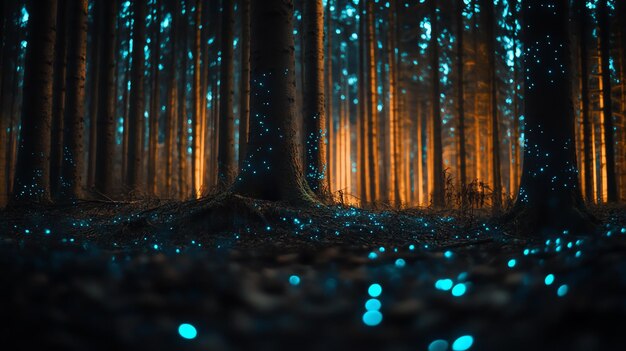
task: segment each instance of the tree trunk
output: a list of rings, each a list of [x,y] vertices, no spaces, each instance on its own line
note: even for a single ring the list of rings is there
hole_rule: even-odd
[[[88,159],[87,182],[87,186],[90,190],[95,187],[95,182],[97,150],[97,116],[99,105],[100,68],[100,57],[102,37],[102,12],[103,2],[94,2],[93,7],[93,21],[91,30],[90,67],[90,77],[89,128],[89,140]]]
[[[304,7],[304,80],[303,113],[305,160],[305,176],[311,190],[319,196],[327,193],[329,188],[325,159],[326,155],[326,119],[324,85],[324,16],[322,0],[305,0]]]
[[[608,4],[608,0],[600,0],[598,4],[599,29],[600,35],[601,67],[602,83],[603,107],[604,123],[603,130],[605,142],[607,194],[607,202],[615,202],[618,200],[618,194],[615,165],[615,154],[612,91],[612,87],[610,65],[610,38],[611,30]]]
[[[95,184],[96,191],[105,196],[109,196],[112,194],[114,181],[113,177],[114,163],[115,133],[115,85],[116,67],[115,56],[116,52],[115,43],[116,31],[117,1],[103,3],[101,46],[100,64],[98,110],[97,115],[97,133],[96,140],[97,144],[96,157]]]
[[[159,92],[160,86],[159,74],[161,36],[161,5],[159,1],[155,0],[156,13],[154,19],[155,33],[151,52],[152,64],[152,82],[150,102],[149,125],[149,140],[148,159],[147,190],[149,195],[157,195],[157,174],[156,169],[158,162],[158,148],[159,126],[158,122],[160,113],[160,96]]]
[[[133,45],[131,75],[131,88],[130,93],[128,147],[128,159],[126,179],[126,186],[131,193],[140,190],[141,182],[140,178],[142,163],[141,155],[143,146],[141,142],[144,119],[144,102],[145,96],[144,92],[145,56],[144,49],[146,42],[146,28],[147,0],[137,0],[132,3],[134,13],[133,28]]]
[[[369,101],[369,114],[366,127],[367,131],[367,135],[366,140],[368,152],[367,156],[369,167],[369,185],[370,201],[373,202],[380,200],[380,179],[378,145],[378,128],[379,124],[378,119],[378,104],[376,58],[376,46],[374,2],[370,1],[366,3],[366,37],[367,49],[366,53],[367,77],[367,94]]]
[[[365,37],[366,35],[366,13],[365,0],[359,3],[360,10],[359,25],[359,33],[358,37],[359,45],[358,66],[359,72],[358,85],[359,83],[358,98],[359,102],[358,137],[358,156],[359,178],[359,195],[362,205],[369,203],[371,199],[369,183],[370,179],[369,174],[367,131],[367,127],[369,123],[368,119],[369,108],[367,91],[366,72],[366,59],[367,45]]]
[[[457,23],[457,97],[458,117],[459,149],[459,172],[460,184],[462,188],[467,184],[466,175],[466,152],[465,129],[465,117],[464,94],[464,57],[463,53],[464,47],[464,18],[463,13],[464,5],[464,1],[457,1],[456,17]],[[464,196],[464,192],[462,190],[460,195]],[[462,202],[466,201],[463,197]]]
[[[495,26],[496,24],[493,1],[487,0],[485,2],[487,41],[487,48],[488,62],[487,66],[489,71],[490,103],[491,110],[490,115],[491,152],[492,164],[491,170],[492,174],[493,188],[492,207],[495,212],[500,211],[502,199],[502,186],[501,182],[499,129],[498,106],[498,92],[496,58],[496,39]]]
[[[568,0],[552,1],[552,6],[548,6],[544,3],[527,2],[522,5],[525,28],[523,35],[525,78],[524,85],[525,101],[525,145],[522,177],[519,196],[512,214],[525,225],[534,230],[543,231],[537,234],[551,234],[556,230],[570,229],[583,232],[590,229],[590,218],[585,209],[579,184],[575,153],[574,112],[571,91],[569,27]]]
[[[439,60],[438,38],[439,34],[438,27],[437,5],[435,0],[431,0],[431,52],[432,90],[432,109],[433,167],[432,173],[433,177],[433,197],[432,202],[435,207],[445,207],[445,189],[443,169],[442,124],[440,101],[440,89]]]
[[[176,74],[178,66],[177,54],[178,45],[177,47],[180,18],[180,4],[177,0],[170,3],[171,4],[172,22],[170,31],[171,45],[170,47],[169,76],[165,122],[165,197],[172,197],[173,170],[173,165],[176,123],[177,91],[177,76]]]
[[[24,202],[38,202],[43,203],[50,202],[50,132],[52,113],[53,66],[56,29],[57,1],[51,0],[42,2],[30,0],[28,10],[30,15],[28,35],[28,45],[26,55],[23,91],[23,99],[26,103],[22,104],[22,120],[21,137],[19,143],[13,200],[15,203]]]
[[[83,151],[84,100],[85,94],[87,40],[88,0],[69,0],[69,12],[68,53],[67,88],[63,143],[63,159],[61,189],[61,195],[63,199],[76,199],[82,197]]]
[[[247,151],[247,146],[249,130],[250,98],[250,0],[241,0],[241,77],[240,94],[239,117],[239,166],[242,167]]]
[[[53,93],[52,119],[50,155],[50,187],[53,200],[59,198],[61,171],[63,156],[63,139],[65,99],[66,91],[66,71],[68,35],[67,24],[67,0],[58,0],[56,45],[55,45]]]
[[[219,182],[221,186],[230,185],[235,176],[234,159],[234,118],[233,114],[234,74],[234,52],[233,48],[234,24],[234,2],[227,2],[223,7],[222,17],[221,40],[221,49],[222,55],[220,77],[220,111],[218,157],[218,172]]]
[[[314,197],[307,184],[303,174],[298,153],[294,123],[295,115],[295,63],[293,29],[293,13],[294,9],[292,0],[268,0],[261,2],[251,1],[251,121],[248,154],[233,189],[237,193],[266,200],[283,201],[299,204],[315,202]]]
[[[579,25],[579,42],[580,64],[581,86],[581,107],[583,130],[583,145],[584,161],[582,166],[584,170],[585,198],[588,203],[594,203],[593,171],[592,152],[592,135],[593,131],[591,117],[589,111],[589,106],[588,69],[588,56],[587,31],[589,27],[588,17],[586,5],[585,1],[579,1],[578,5]]]
[[[178,187],[180,198],[184,199],[189,196],[189,192],[187,188],[188,174],[187,168],[188,154],[188,128],[191,126],[188,121],[186,94],[187,94],[188,53],[189,47],[188,43],[189,29],[189,23],[182,20],[179,40],[180,40],[183,46],[179,53],[180,57],[181,71],[180,86],[178,90],[178,153],[179,157],[178,170]],[[185,7],[189,11],[189,2],[184,2]]]

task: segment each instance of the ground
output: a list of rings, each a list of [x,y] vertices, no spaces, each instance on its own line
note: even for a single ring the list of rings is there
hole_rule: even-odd
[[[89,202],[57,207],[21,207],[0,212],[0,276],[3,343],[16,342],[16,349],[111,350],[275,350],[279,349],[502,350],[615,350],[624,348],[623,325],[626,315],[626,208],[618,205],[591,209],[603,223],[599,231],[580,238],[564,232],[539,239],[477,211],[434,211],[429,209],[396,211],[369,211],[343,206],[324,206],[302,209],[233,196],[220,197],[182,203],[157,201],[121,202]]]

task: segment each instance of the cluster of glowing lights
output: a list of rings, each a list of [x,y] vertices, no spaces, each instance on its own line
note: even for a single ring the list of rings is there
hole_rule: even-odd
[[[382,293],[382,285],[375,283],[369,286],[368,290],[368,294],[370,297],[365,304],[366,312],[362,315],[362,320],[365,325],[373,327],[378,325],[382,322],[383,316],[380,310],[382,305],[379,299],[377,299]]]
[[[452,351],[465,351],[470,349],[474,342],[473,336],[469,335],[463,335],[455,340],[452,344]],[[438,339],[431,342],[428,347],[428,351],[445,351],[449,350],[449,341],[441,339]]]

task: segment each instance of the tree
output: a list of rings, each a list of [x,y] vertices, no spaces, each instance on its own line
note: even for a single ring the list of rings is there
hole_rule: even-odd
[[[324,12],[322,0],[306,0],[304,4],[304,83],[303,110],[303,124],[305,156],[305,176],[311,190],[319,195],[329,192],[329,182],[326,167],[326,119],[324,85]]]
[[[101,24],[102,20],[102,9],[105,3],[96,1],[93,5],[93,19],[91,31],[91,38],[89,66],[90,83],[89,92],[89,141],[88,154],[87,185],[90,189],[95,187],[96,161],[97,157],[97,115],[99,107],[99,98],[100,58],[102,35],[102,28]]]
[[[66,89],[66,69],[68,36],[67,19],[67,0],[58,0],[57,23],[57,28],[54,63],[53,74],[53,100],[52,115],[50,169],[50,173],[51,191],[53,198],[58,198],[60,187],[61,170],[63,158],[63,144],[64,116]]]
[[[160,70],[159,66],[160,62],[161,30],[161,6],[159,1],[155,0],[155,5],[156,9],[153,22],[154,37],[151,52],[152,85],[151,90],[149,121],[149,137],[148,160],[147,189],[149,194],[156,195],[157,191],[157,173],[156,169],[158,161],[159,116],[160,106],[159,94],[160,84],[159,76]]]
[[[239,166],[243,165],[244,158],[247,152],[247,146],[249,131],[250,97],[250,0],[241,0],[241,77],[240,94],[239,117]]]
[[[378,160],[379,160],[378,147],[378,128],[379,124],[378,119],[378,105],[376,57],[376,40],[375,25],[374,2],[370,1],[366,3],[366,22],[365,27],[366,55],[365,62],[367,67],[366,72],[367,81],[366,84],[366,93],[368,100],[368,109],[369,107],[366,129],[366,136],[367,150],[369,186],[369,200],[373,202],[379,200],[380,196],[380,174]]]
[[[605,142],[607,193],[607,200],[615,203],[618,199],[618,194],[615,164],[614,129],[613,117],[612,88],[610,64],[610,36],[611,32],[609,14],[608,0],[600,0],[598,3],[598,9],[600,40],[601,68],[603,110],[604,122],[603,129]]]
[[[459,172],[460,184],[463,188],[467,184],[466,177],[466,152],[465,129],[465,118],[464,95],[464,57],[463,53],[464,39],[464,24],[463,19],[464,1],[457,1],[456,15],[457,27],[457,97],[458,119],[459,147]],[[461,195],[465,194],[462,190]]]
[[[432,126],[433,150],[433,168],[432,173],[434,178],[433,183],[433,195],[432,202],[434,206],[441,207],[445,205],[445,193],[444,184],[443,161],[442,132],[442,123],[440,101],[440,85],[439,62],[438,35],[439,37],[437,7],[436,0],[431,0],[431,43],[430,54],[432,78],[431,102],[432,106]]]
[[[68,41],[67,90],[65,106],[63,145],[63,155],[61,189],[61,197],[65,199],[74,199],[82,197],[83,147],[84,104],[86,73],[87,35],[88,0],[68,0],[69,22]]]
[[[143,146],[141,142],[141,136],[143,132],[144,116],[144,86],[145,56],[144,49],[146,42],[146,28],[147,0],[137,0],[132,3],[134,13],[133,28],[133,45],[131,75],[131,83],[129,113],[128,154],[128,161],[126,179],[126,185],[129,190],[134,191],[139,190],[142,161],[141,155]]]
[[[547,6],[546,2],[523,2],[523,12],[525,23],[523,30],[524,64],[526,73],[524,84],[525,122],[524,157],[521,184],[517,201],[511,213],[523,223],[535,229],[544,231],[569,229],[577,231],[584,231],[590,229],[591,219],[585,209],[579,184],[575,153],[574,128],[574,111],[571,96],[569,25],[569,11],[568,0],[549,1],[552,6]]]
[[[314,197],[303,175],[298,151],[294,124],[295,116],[295,62],[293,28],[293,14],[294,8],[292,0],[268,0],[264,1],[251,1],[251,114],[248,153],[233,188],[235,193],[262,199],[303,204],[315,202]]]
[[[98,101],[96,147],[95,182],[96,191],[101,195],[108,196],[112,194],[114,181],[113,177],[114,159],[113,155],[115,144],[115,90],[116,64],[115,57],[117,0],[108,2],[102,2],[102,13],[100,53],[99,58],[100,62],[99,67],[98,89],[99,93]]]
[[[593,175],[592,148],[592,137],[593,129],[591,117],[589,111],[588,64],[588,48],[587,41],[588,19],[586,1],[578,1],[579,30],[578,34],[579,44],[580,64],[581,86],[581,109],[583,129],[583,163],[585,191],[585,198],[588,203],[593,203],[594,199],[593,188]]]
[[[228,1],[224,3],[222,15],[221,50],[220,93],[218,157],[218,178],[221,185],[229,185],[232,181],[235,175],[234,154],[234,122],[233,109],[234,103],[233,99],[234,89],[234,51],[233,47],[234,27],[234,1]]]
[[[49,177],[50,163],[50,132],[52,113],[52,93],[54,52],[56,33],[57,0],[51,0],[42,2],[31,0],[27,2],[30,17],[28,35],[28,45],[26,55],[23,91],[25,102],[22,106],[22,125],[18,151],[14,190],[12,199],[14,203],[25,202],[50,202],[50,181]]]

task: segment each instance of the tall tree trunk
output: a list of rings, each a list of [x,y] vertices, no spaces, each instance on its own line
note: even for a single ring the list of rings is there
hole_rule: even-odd
[[[233,107],[234,103],[233,99],[234,91],[234,51],[233,47],[234,25],[234,1],[224,3],[222,15],[221,46],[222,57],[221,61],[220,82],[220,111],[219,134],[218,157],[218,172],[219,182],[223,185],[229,185],[233,180],[235,175],[234,154],[234,124]]]
[[[611,30],[608,4],[608,0],[600,0],[598,4],[599,27],[600,35],[601,67],[602,83],[603,107],[604,123],[603,130],[605,142],[607,194],[607,198],[608,202],[616,202],[618,199],[618,194],[615,165],[615,154],[612,91],[612,87],[610,67],[610,38]]]
[[[194,31],[193,57],[194,61],[193,80],[193,101],[191,131],[192,146],[191,153],[191,196],[195,198],[199,195],[200,179],[198,172],[198,155],[200,150],[199,135],[200,128],[199,127],[200,120],[201,80],[201,31],[202,25],[201,21],[202,9],[202,0],[196,0]]]
[[[156,0],[154,5],[156,8],[154,22],[154,35],[151,53],[152,63],[152,82],[150,102],[149,125],[148,169],[147,180],[147,190],[150,195],[157,195],[157,174],[156,169],[158,162],[158,148],[159,126],[158,122],[160,113],[160,93],[159,95],[160,83],[159,77],[160,71],[159,66],[160,62],[161,30],[161,6],[160,1]]]
[[[464,94],[464,56],[463,52],[464,48],[464,20],[463,12],[465,4],[463,1],[457,1],[456,17],[457,23],[457,96],[459,145],[459,175],[461,188],[467,184],[466,175],[466,152],[465,129],[465,117]],[[461,191],[462,197],[465,192]],[[461,201],[465,201],[464,197]]]
[[[28,45],[26,55],[23,91],[25,102],[22,106],[22,120],[21,137],[19,143],[13,200],[15,203],[24,202],[50,202],[50,132],[52,112],[53,65],[56,29],[57,1],[53,0],[42,2],[31,0],[27,3],[30,16],[28,35]]]
[[[432,127],[433,149],[433,168],[432,172],[433,176],[433,197],[432,202],[435,207],[441,207],[445,206],[445,188],[443,168],[442,125],[440,102],[440,84],[438,39],[439,33],[438,26],[437,5],[435,0],[431,0],[431,49],[430,47],[432,78],[432,88],[431,92],[432,106]]]
[[[178,56],[177,49],[178,35],[180,19],[180,4],[177,0],[169,3],[171,5],[172,21],[170,32],[171,44],[170,48],[169,75],[165,121],[165,197],[172,197],[173,171],[173,164],[175,139],[176,123],[177,93],[177,80]]]
[[[189,46],[188,42],[189,30],[189,24],[182,20],[179,39],[184,47],[180,51],[181,71],[180,86],[178,90],[178,153],[179,157],[178,170],[178,187],[180,198],[183,199],[189,197],[189,192],[187,188],[188,174],[187,168],[188,154],[188,129],[190,126],[188,119],[186,95],[187,97],[188,54]],[[184,2],[183,5],[189,14],[189,2]]]
[[[281,200],[299,204],[315,202],[314,197],[304,177],[298,153],[294,123],[295,115],[295,63],[293,29],[293,13],[294,9],[292,0],[267,0],[262,2],[251,1],[251,122],[248,154],[233,189],[238,193],[249,196],[269,200]]]
[[[574,231],[585,231],[590,229],[590,221],[585,209],[580,190],[575,156],[574,113],[571,91],[569,27],[568,0],[552,1],[549,7],[544,3],[526,2],[522,5],[525,28],[523,35],[525,78],[524,84],[525,98],[525,150],[523,172],[519,196],[512,214],[525,225],[535,230],[544,230],[538,234],[551,233],[555,230],[570,229]]]
[[[588,203],[594,203],[593,171],[592,152],[592,135],[593,131],[591,117],[589,111],[589,93],[588,82],[589,78],[588,67],[588,54],[587,31],[589,27],[587,10],[585,1],[579,1],[578,5],[579,25],[579,30],[578,34],[579,38],[580,68],[581,82],[581,107],[583,130],[583,145],[584,161],[582,166],[584,170],[585,198]]]
[[[97,145],[96,156],[95,185],[96,191],[105,196],[112,195],[114,182],[113,175],[114,163],[115,131],[115,87],[116,65],[115,58],[116,48],[115,48],[117,5],[117,1],[111,1],[103,4],[101,46],[100,45],[101,53],[100,57],[101,61],[99,79],[99,91],[97,121],[97,134],[96,139]]]
[[[56,44],[55,47],[54,68],[52,120],[50,155],[50,186],[53,199],[59,198],[61,170],[63,159],[63,139],[65,99],[66,91],[66,69],[68,36],[67,23],[67,0],[58,0]]]
[[[239,166],[242,167],[247,151],[247,145],[249,132],[250,96],[250,0],[241,0],[241,77],[239,109]]]
[[[326,44],[326,66],[325,70],[326,76],[325,85],[326,89],[325,92],[327,132],[327,142],[326,155],[327,175],[330,192],[336,191],[335,185],[337,180],[335,176],[335,168],[337,165],[333,163],[333,153],[336,146],[333,141],[335,137],[333,115],[333,75],[332,42],[332,15],[331,8],[333,5],[333,0],[328,0],[327,2],[325,18],[326,20],[325,34]]]
[[[327,194],[329,187],[325,160],[326,154],[326,119],[324,85],[324,12],[322,0],[306,0],[304,4],[304,77],[303,116],[305,152],[305,176],[311,190],[318,195]]]
[[[358,83],[359,85],[358,98],[359,102],[358,137],[358,156],[359,178],[359,195],[362,205],[369,203],[371,199],[369,183],[369,168],[368,157],[367,126],[369,125],[368,116],[370,108],[368,103],[366,67],[366,53],[368,49],[366,39],[366,13],[365,0],[359,3],[360,12],[359,21],[359,33],[358,37],[359,45],[358,65],[359,73]]]
[[[99,81],[100,77],[100,57],[102,37],[102,15],[104,3],[96,1],[93,5],[93,19],[91,31],[90,66],[89,74],[90,80],[89,125],[89,136],[88,159],[87,182],[87,187],[92,190],[95,186],[96,162],[97,156],[97,117],[99,105],[99,99],[100,95],[99,90],[100,85]]]
[[[490,97],[490,105],[491,109],[490,114],[491,150],[492,165],[493,197],[492,202],[493,210],[497,212],[501,209],[502,193],[500,162],[499,122],[498,113],[498,86],[497,82],[496,41],[495,25],[496,25],[494,6],[493,1],[487,0],[485,2],[487,41],[487,48],[489,77]]]
[[[367,77],[367,92],[369,107],[368,119],[366,127],[367,131],[367,135],[366,139],[368,152],[367,155],[369,167],[369,185],[370,201],[373,202],[380,200],[380,179],[378,145],[378,128],[379,124],[378,119],[378,104],[376,58],[376,43],[374,3],[371,1],[366,3],[366,37],[367,49],[366,53]]]
[[[83,136],[84,114],[85,108],[84,104],[86,73],[88,0],[68,0],[69,22],[68,40],[69,44],[68,51],[67,90],[63,142],[63,159],[61,189],[61,195],[63,199],[76,199],[82,197],[82,178],[84,161],[83,150]]]
[[[144,85],[145,57],[144,48],[146,44],[146,28],[147,0],[138,0],[133,2],[133,45],[131,75],[131,82],[129,116],[128,151],[128,159],[126,179],[126,186],[132,193],[140,190],[141,182],[140,178],[142,163],[141,155],[143,146],[141,142],[142,138],[144,119],[144,98],[145,100]]]

